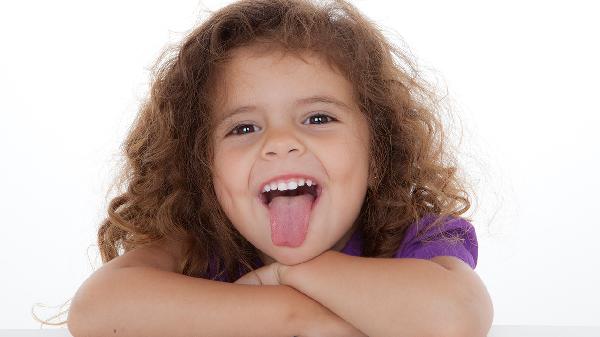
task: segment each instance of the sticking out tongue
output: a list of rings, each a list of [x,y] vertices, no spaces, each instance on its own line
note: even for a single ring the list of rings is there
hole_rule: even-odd
[[[314,197],[309,193],[295,196],[277,196],[272,199],[268,206],[269,210],[271,227],[272,241],[275,245],[280,246],[298,247],[304,242],[308,227],[309,218]]]

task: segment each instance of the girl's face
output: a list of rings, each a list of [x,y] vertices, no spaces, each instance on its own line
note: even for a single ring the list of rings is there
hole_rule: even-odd
[[[215,151],[213,179],[215,191],[222,208],[237,230],[260,251],[260,257],[265,264],[277,261],[291,266],[309,260],[327,250],[341,250],[352,235],[367,189],[369,150],[369,126],[353,98],[353,86],[341,75],[330,68],[325,61],[313,54],[303,56],[308,63],[294,56],[275,53],[259,55],[244,47],[234,51],[232,59],[223,70],[213,115],[218,123],[214,133]],[[259,198],[264,184],[289,173],[314,177],[321,190],[317,201],[308,212],[308,227],[303,241],[297,246],[285,245],[273,237],[269,208]],[[319,99],[309,99],[317,96],[340,102],[336,104]]]

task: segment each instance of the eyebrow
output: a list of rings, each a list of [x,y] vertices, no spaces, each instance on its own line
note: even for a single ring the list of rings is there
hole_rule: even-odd
[[[308,97],[299,99],[295,101],[295,106],[310,105],[308,104],[321,103],[330,104],[350,111],[351,109],[347,104],[342,101],[330,96],[324,95],[315,95]],[[219,121],[219,124],[237,114],[256,110],[258,106],[252,105],[247,105],[245,106],[237,107],[224,115]]]

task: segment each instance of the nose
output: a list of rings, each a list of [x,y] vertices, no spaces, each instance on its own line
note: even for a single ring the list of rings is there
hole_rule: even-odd
[[[305,147],[289,128],[282,128],[280,129],[271,129],[266,136],[262,151],[262,158],[268,160],[279,159],[283,159],[292,153],[298,156],[305,152]]]

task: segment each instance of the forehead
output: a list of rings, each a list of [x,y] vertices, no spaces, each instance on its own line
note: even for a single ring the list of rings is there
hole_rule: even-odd
[[[287,51],[279,47],[265,44],[257,43],[249,46],[236,48],[230,51],[228,59],[225,68],[230,71],[238,71],[251,68],[277,66],[282,67],[291,66],[314,67],[324,70],[326,66],[327,70],[341,76],[340,72],[336,65],[328,60],[325,55],[309,50]]]
[[[354,89],[352,85],[333,63],[329,62],[324,56],[310,51],[304,51],[299,53],[283,52],[277,49],[262,49],[247,47],[242,47],[232,51],[227,62],[220,67],[215,84],[215,107],[217,111],[245,104],[261,104],[263,100],[273,103],[277,102],[294,101],[299,98],[320,95],[334,97],[351,105],[353,101],[353,96]]]

